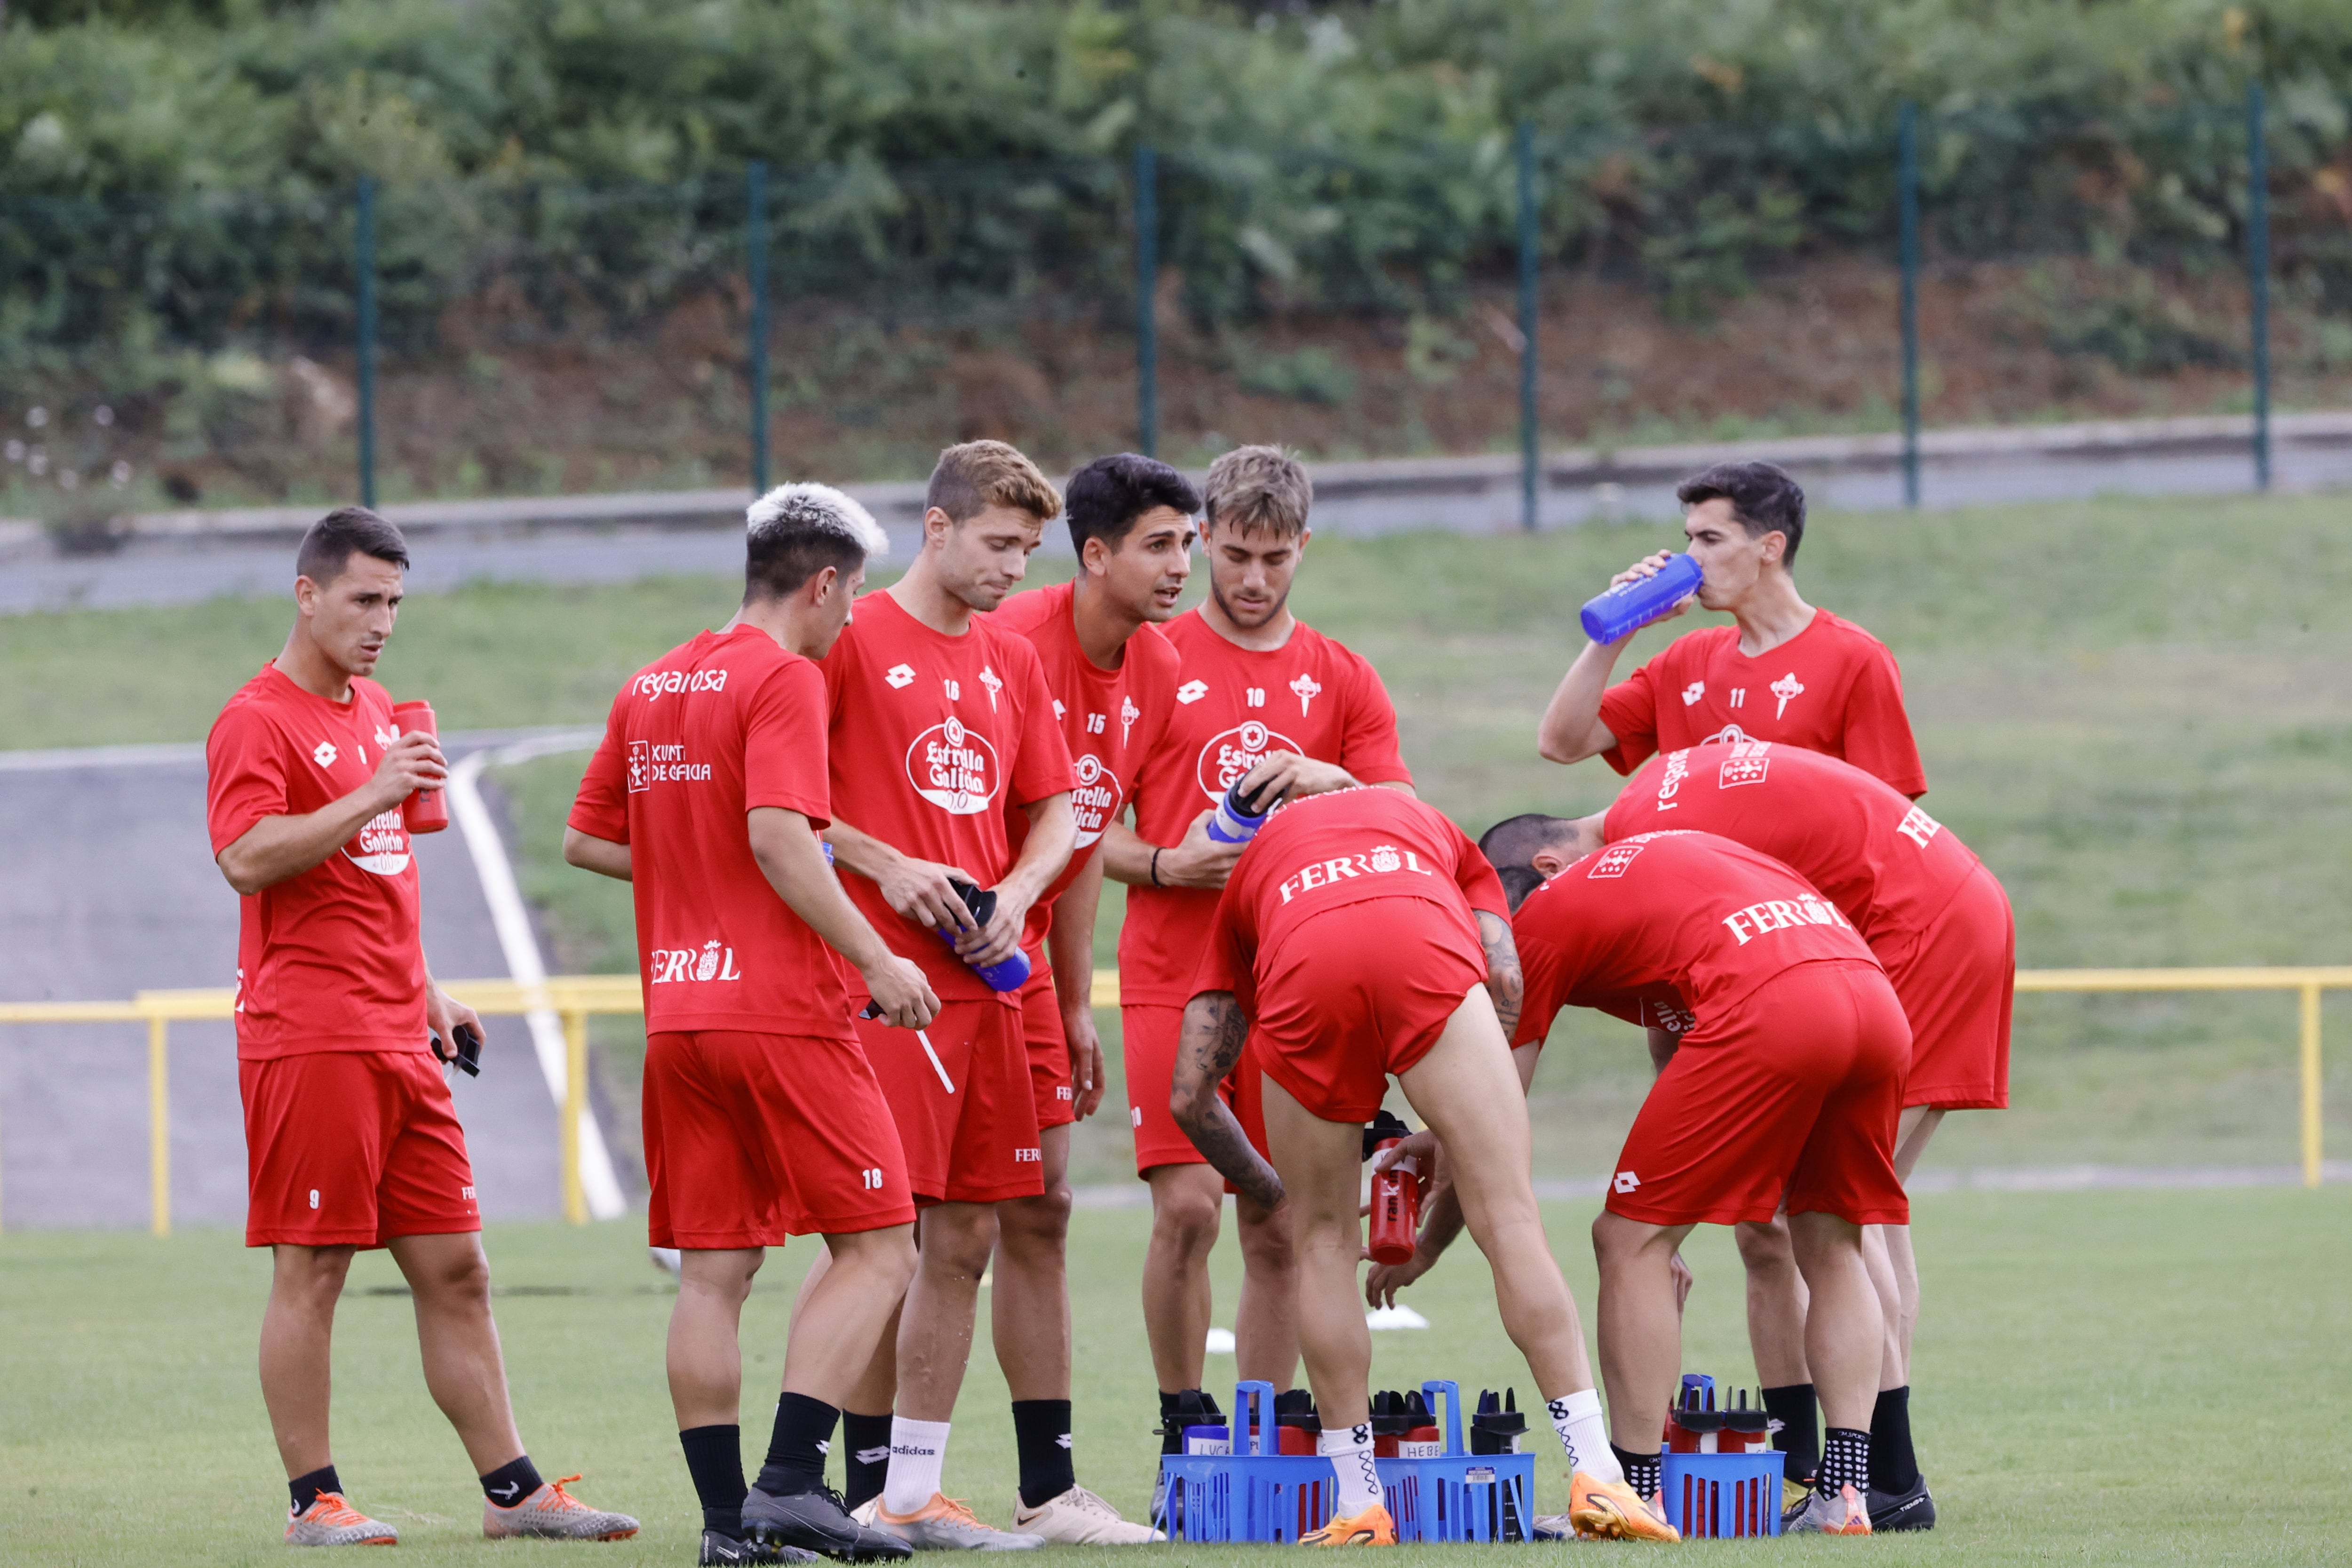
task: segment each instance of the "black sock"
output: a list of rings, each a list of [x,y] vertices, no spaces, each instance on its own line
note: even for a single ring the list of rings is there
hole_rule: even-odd
[[[1908,1415],[1908,1385],[1878,1393],[1871,1424],[1870,1485],[1874,1490],[1899,1494],[1909,1490],[1919,1479]]]
[[[1871,1439],[1868,1433],[1850,1428],[1827,1428],[1820,1477],[1820,1494],[1835,1498],[1843,1485],[1851,1485],[1866,1496],[1870,1478]]]
[[[481,1476],[480,1480],[486,1495],[491,1501],[504,1507],[514,1506],[538,1490],[543,1482],[527,1454],[493,1471]]]
[[[1182,1454],[1183,1441],[1181,1428],[1175,1417],[1181,1394],[1162,1390],[1159,1394],[1163,1456]]]
[[[341,1494],[342,1489],[334,1467],[331,1464],[289,1481],[293,1513],[301,1513],[322,1492]]]
[[[818,1491],[824,1485],[824,1461],[840,1412],[835,1406],[787,1391],[780,1395],[771,1445],[757,1481],[758,1489],[770,1496],[794,1496]]]
[[[1024,1506],[1035,1509],[1076,1487],[1071,1431],[1072,1403],[1067,1400],[1013,1401],[1011,1405],[1017,1447],[1020,1479],[1019,1489]]]
[[[1771,1446],[1788,1455],[1785,1474],[1790,1480],[1803,1480],[1817,1473],[1822,1458],[1814,1384],[1807,1384],[1761,1388],[1760,1393],[1769,1416],[1777,1427],[1771,1436]]]
[[[1659,1453],[1654,1451],[1646,1454],[1633,1453],[1616,1447],[1612,1441],[1611,1447],[1625,1475],[1627,1483],[1641,1498],[1647,1499],[1659,1493],[1662,1484],[1662,1460]]]
[[[893,1417],[890,1413],[866,1415],[845,1411],[842,1417],[845,1446],[846,1449],[845,1502],[851,1510],[881,1495],[887,1482]]]
[[[740,1426],[713,1425],[681,1430],[678,1437],[703,1511],[704,1529],[738,1538],[741,1536],[740,1509],[747,1491],[740,1455]]]

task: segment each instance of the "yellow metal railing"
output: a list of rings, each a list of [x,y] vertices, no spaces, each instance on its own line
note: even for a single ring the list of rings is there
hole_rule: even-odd
[[[2014,984],[2019,994],[2219,991],[2295,991],[2300,996],[2300,1134],[2304,1182],[2308,1188],[2321,1185],[2323,1166],[2321,1002],[2326,989],[2352,989],[2352,966],[2020,971]],[[632,974],[551,977],[541,987],[499,979],[444,983],[451,996],[487,1016],[518,1016],[546,1008],[561,1018],[565,1044],[566,1089],[560,1131],[564,1214],[571,1222],[584,1225],[589,1215],[580,1176],[579,1128],[586,1109],[587,1019],[592,1014],[643,1014],[639,980]],[[173,1022],[233,1019],[232,990],[141,991],[129,1002],[0,1003],[0,1025],[143,1022],[148,1026],[151,1194],[152,1234],[168,1237],[171,1226],[169,1125],[168,1026]],[[1117,972],[1097,971],[1090,997],[1097,1009],[1119,1005]]]

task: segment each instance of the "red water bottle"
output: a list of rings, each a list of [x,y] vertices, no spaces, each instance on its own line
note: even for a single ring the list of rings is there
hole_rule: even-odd
[[[404,800],[402,810],[406,831],[412,836],[443,831],[451,825],[445,789],[418,789]],[[419,732],[437,737],[437,726],[428,701],[419,700],[395,703],[392,710],[394,729],[403,734]]]
[[[1411,1261],[1416,1250],[1420,1197],[1416,1159],[1404,1156],[1384,1170],[1376,1170],[1372,1179],[1369,1253],[1373,1261],[1394,1266]],[[1403,1139],[1391,1136],[1377,1144],[1374,1152],[1396,1147]]]

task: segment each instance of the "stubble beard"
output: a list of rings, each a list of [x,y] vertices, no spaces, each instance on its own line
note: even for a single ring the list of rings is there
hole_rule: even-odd
[[[1255,619],[1248,619],[1239,613],[1212,579],[1211,595],[1224,616],[1240,629],[1254,631],[1262,628],[1281,614],[1286,605],[1288,593],[1287,589],[1268,606],[1263,615]]]

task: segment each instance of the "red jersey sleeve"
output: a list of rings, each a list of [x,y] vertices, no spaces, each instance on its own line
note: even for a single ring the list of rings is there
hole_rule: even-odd
[[[1568,989],[1564,955],[1549,943],[1528,942],[1523,929],[1515,925],[1523,974],[1523,994],[1518,1025],[1510,1042],[1513,1047],[1529,1044],[1542,1046],[1566,999]]]
[[[583,834],[612,843],[627,844],[630,840],[626,805],[625,741],[622,737],[622,699],[617,697],[609,713],[604,736],[586,768],[566,825]]]
[[[1620,775],[1628,775],[1657,751],[1657,678],[1652,670],[1669,656],[1673,645],[1637,669],[1626,679],[1604,690],[1599,709],[1599,720],[1609,731],[1616,742],[1601,754]]]
[[[828,695],[823,672],[810,660],[794,658],[775,668],[759,688],[747,707],[744,733],[744,808],[777,807],[803,814],[817,830],[829,826]]]
[[[236,703],[222,714],[207,742],[208,830],[215,857],[267,816],[289,814],[286,748],[280,743],[276,728],[254,704]]]
[[[1845,761],[1878,778],[1901,794],[1915,799],[1926,794],[1927,784],[1903,700],[1899,668],[1891,652],[1882,645],[1874,645],[1858,667],[1848,695],[1843,742]]]
[[[1067,743],[1054,711],[1053,698],[1034,648],[1024,640],[1008,636],[1002,640],[1008,676],[1020,690],[1023,714],[1018,752],[1010,773],[1007,805],[1022,806],[1074,789],[1075,778]]]
[[[1218,991],[1233,992],[1245,1016],[1255,1017],[1256,1006],[1255,985],[1255,937],[1247,919],[1247,899],[1234,897],[1234,883],[1229,882],[1213,918],[1213,926],[1191,989],[1193,995]]]
[[[1341,742],[1339,765],[1361,784],[1412,783],[1412,779],[1402,759],[1394,706],[1376,669],[1366,659],[1356,660],[1357,676]]]
[[[1496,872],[1474,841],[1448,821],[1456,840],[1455,879],[1474,911],[1486,911],[1509,922],[1508,901]]]

